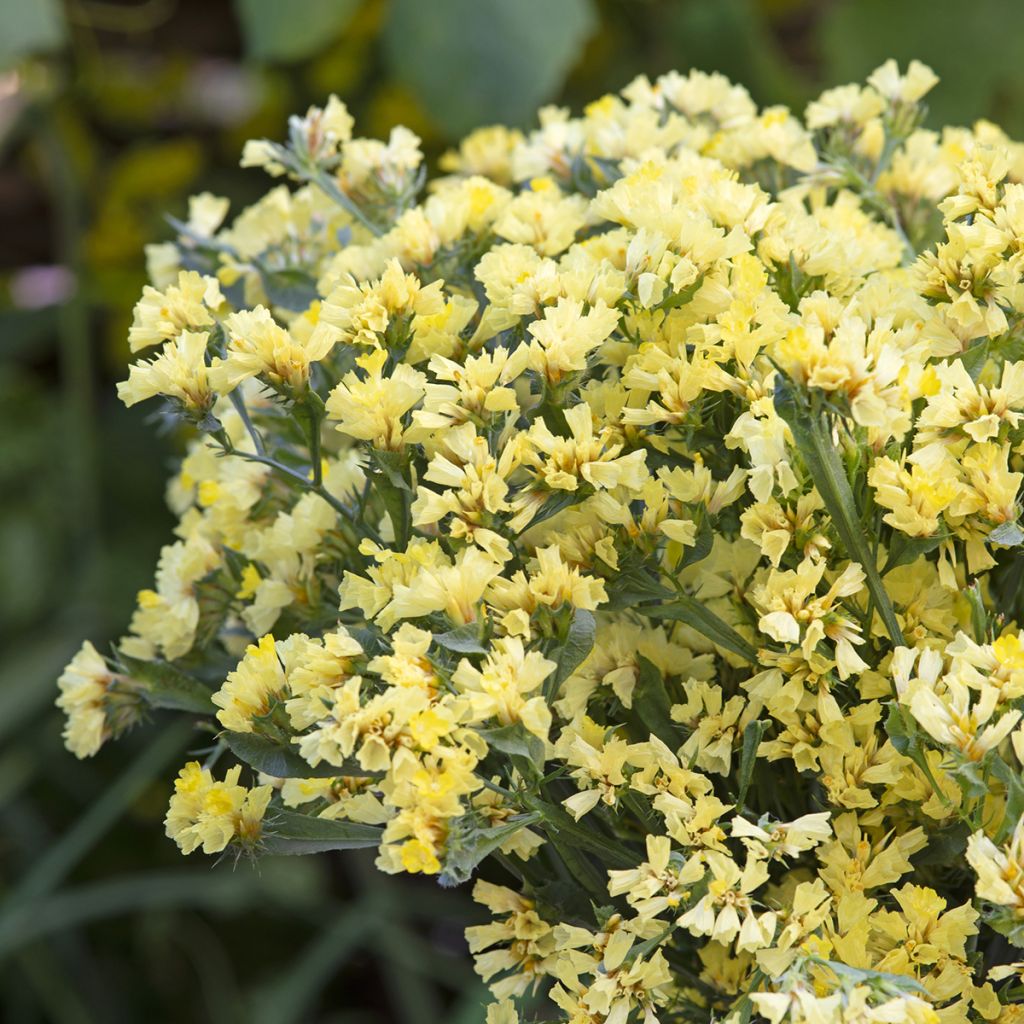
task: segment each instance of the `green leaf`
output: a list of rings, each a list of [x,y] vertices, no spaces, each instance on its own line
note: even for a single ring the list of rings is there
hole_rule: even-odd
[[[378,472],[375,477],[375,488],[384,503],[393,527],[398,547],[403,550],[406,546],[411,532],[411,489],[404,475],[405,464],[402,456],[397,453],[382,451],[371,447],[368,449],[371,461]]]
[[[540,816],[537,812],[514,817],[496,826],[481,828],[470,815],[453,823],[449,832],[444,860],[444,870],[438,879],[442,886],[455,886],[468,881],[476,868],[486,857],[524,827],[537,821]]]
[[[889,701],[885,726],[886,732],[896,751],[911,759],[927,778],[937,796],[946,806],[950,806],[949,798],[939,785],[933,774],[927,758],[927,750],[921,739],[922,734],[915,720],[910,713],[909,709],[895,701]]]
[[[280,0],[235,0],[235,11],[241,25],[247,57],[273,62],[294,62],[302,60],[322,50],[337,37],[346,26],[359,5],[359,0],[302,0],[301,6],[285,3]]]
[[[829,969],[838,976],[848,978],[859,984],[881,983],[886,991],[910,992],[927,996],[928,992],[921,984],[911,977],[873,970],[854,967],[843,963],[814,957],[813,962]]]
[[[383,830],[377,826],[315,817],[290,810],[277,809],[267,821],[261,843],[264,853],[279,855],[307,855],[333,850],[368,848],[379,846]]]
[[[737,780],[738,785],[737,806],[742,808],[752,780],[758,748],[766,727],[764,721],[756,720],[751,722],[744,728],[740,761]]]
[[[877,568],[875,557],[863,529],[844,466],[840,460],[825,414],[809,409],[806,395],[800,387],[779,373],[774,398],[775,409],[790,427],[797,447],[823,500],[848,556],[859,564],[865,573],[869,590],[893,643],[901,647],[905,643],[900,626]]]
[[[644,601],[656,600],[660,601],[672,596],[673,592],[661,584],[656,576],[642,568],[636,568],[631,570],[618,573],[607,582],[608,602],[601,607],[608,609],[632,608]]]
[[[739,633],[695,599],[687,595],[679,595],[671,602],[660,606],[642,607],[635,609],[648,618],[682,621],[718,646],[753,664],[757,664],[757,652]]]
[[[9,66],[21,57],[51,51],[61,47],[65,43],[67,33],[65,20],[59,0],[32,0],[25,2],[7,1],[0,4],[0,67]]]
[[[269,270],[260,267],[261,280],[267,296],[272,304],[294,312],[306,311],[310,304],[319,298],[315,279],[307,272],[297,268],[287,268],[279,270]]]
[[[917,729],[916,724],[904,707],[895,701],[891,701],[888,705],[888,710],[885,726],[887,734],[897,752],[905,756],[911,757],[913,749],[920,746],[917,736]]]
[[[38,904],[42,897],[56,888],[110,829],[173,759],[179,757],[191,731],[191,723],[180,718],[149,741],[135,760],[125,767],[112,784],[91,802],[71,827],[65,826],[61,835],[36,858],[32,866],[14,887],[6,890],[0,921],[0,935],[4,934],[15,909]]]
[[[988,535],[988,542],[1009,547],[1016,547],[1024,543],[1024,531],[1017,522],[1004,522],[995,527]]]
[[[328,916],[324,928],[291,959],[266,981],[259,984],[252,993],[251,1008],[248,1024],[299,1024],[310,1019],[318,995],[353,955],[365,948],[366,936],[378,927],[379,919],[371,902],[364,896],[347,906],[342,913]]]
[[[894,531],[890,544],[887,559],[881,572],[883,576],[899,566],[910,564],[922,555],[929,553],[939,546],[946,537],[942,536],[923,538],[910,537],[898,531]]]
[[[981,917],[986,925],[1005,937],[1013,945],[1019,948],[1024,946],[1024,924],[1017,916],[1014,908],[982,903],[981,908]]]
[[[684,557],[678,567],[679,570],[690,566],[706,558],[711,552],[713,546],[714,534],[708,514],[701,514],[698,520],[695,543],[685,549]]]
[[[535,766],[539,768],[543,765],[545,757],[545,746],[543,740],[527,730],[522,723],[517,722],[506,726],[477,730],[479,734],[487,743],[490,748],[507,754],[526,758]]]
[[[967,800],[981,800],[988,796],[990,789],[988,778],[979,763],[971,760],[965,760],[947,772],[956,782]]]
[[[676,746],[680,730],[678,725],[671,719],[671,704],[661,671],[645,657],[639,656],[639,675],[633,694],[632,705],[646,728],[669,746]]]
[[[526,525],[519,532],[519,536],[540,523],[581,502],[583,498],[578,492],[570,491],[556,491],[549,496]]]
[[[1003,821],[995,838],[996,843],[1001,843],[1007,840],[1013,832],[1020,819],[1024,814],[1024,781],[1021,774],[1000,758],[996,757],[992,763],[993,774],[1006,786],[1006,802],[1004,812]]]
[[[965,823],[959,822],[953,826],[929,831],[927,846],[913,857],[915,867],[934,866],[947,869],[964,863],[967,843],[970,831]],[[1016,818],[1011,825],[1011,829],[1016,823]]]
[[[602,859],[606,867],[621,868],[635,867],[638,860],[626,843],[606,839],[594,829],[581,825],[560,805],[550,803],[528,792],[521,797],[528,807],[539,813],[541,826],[554,838],[592,852]]]
[[[126,874],[122,873],[107,880],[62,889],[26,904],[8,905],[0,922],[0,959],[12,952],[51,934],[67,935],[80,925],[119,915],[137,915],[146,910],[188,907],[196,907],[238,914],[257,894],[258,876],[252,872],[224,873],[220,872],[198,873],[194,869]]]
[[[445,633],[434,635],[434,642],[447,650],[463,654],[488,654],[488,647],[481,641],[479,623],[471,622],[455,628]]]
[[[215,710],[211,700],[212,694],[207,686],[166,662],[137,659],[115,650],[115,659],[127,675],[141,685],[140,694],[151,707],[205,714],[210,714]]]
[[[582,609],[575,609],[572,621],[566,639],[555,646],[550,645],[547,654],[556,661],[556,669],[544,682],[544,696],[549,701],[553,699],[564,681],[582,664],[593,648],[596,632],[596,621],[592,612]]]
[[[915,57],[933,68],[943,82],[926,97],[933,125],[974,123],[981,114],[992,118],[1002,112],[1001,125],[1013,138],[1024,128],[1024,113],[1020,105],[1021,96],[1019,28],[1020,6],[1017,0],[974,0],[968,17],[956,4],[935,3],[931,0],[859,0],[823,6],[818,32],[824,64],[833,82],[861,81],[887,58],[895,58],[902,68]],[[1008,31],[993,31],[993,27],[1003,26]]]
[[[380,773],[367,772],[356,761],[346,761],[341,767],[323,763],[314,767],[304,760],[295,748],[263,735],[226,730],[220,734],[220,738],[237,758],[254,769],[276,778],[332,778],[345,776],[360,777],[380,777]]]
[[[498,122],[521,126],[533,120],[536,110],[556,95],[596,23],[591,0],[514,0],[392,0],[383,43],[394,76],[409,86],[450,135],[459,136],[479,125]]]

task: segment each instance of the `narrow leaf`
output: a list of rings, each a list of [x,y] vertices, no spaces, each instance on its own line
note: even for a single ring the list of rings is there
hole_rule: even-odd
[[[521,722],[505,726],[479,730],[479,734],[487,743],[490,748],[510,755],[525,757],[537,767],[543,766],[545,755],[545,746],[543,741],[537,736],[525,729]]]
[[[939,546],[944,538],[940,536],[925,538],[913,538],[895,530],[890,544],[887,559],[881,572],[883,576],[899,566],[912,563],[920,556],[929,553]]]
[[[738,774],[738,793],[736,803],[738,807],[742,807],[751,783],[758,749],[765,729],[765,723],[760,720],[754,720],[745,727],[743,735],[740,762]]]
[[[757,664],[757,651],[734,629],[692,597],[685,595],[679,595],[671,602],[664,605],[638,608],[637,611],[649,618],[658,619],[668,619],[683,622],[720,647],[753,664]]]
[[[671,747],[675,746],[679,737],[679,726],[671,719],[671,703],[665,685],[665,681],[659,669],[647,659],[641,656],[639,660],[639,677],[633,693],[633,706],[646,728],[664,742]]]
[[[993,543],[1009,547],[1016,547],[1024,543],[1024,531],[1017,522],[1004,522],[995,527],[988,535],[988,540]]]
[[[488,654],[488,647],[480,640],[480,629],[478,623],[467,623],[445,633],[434,635],[434,642],[447,650],[463,654]]]
[[[561,685],[585,660],[593,648],[596,632],[596,621],[592,612],[582,609],[575,609],[573,619],[565,640],[546,653],[556,661],[556,669],[544,682],[544,695],[550,702],[558,692]]]
[[[276,778],[332,778],[344,776],[363,777],[379,777],[379,773],[366,772],[356,761],[347,761],[341,767],[323,763],[314,767],[302,758],[296,749],[265,736],[228,730],[221,733],[220,737],[236,757],[254,769]]]
[[[377,826],[315,817],[293,811],[278,809],[268,821],[262,841],[263,851],[269,854],[284,855],[304,855],[334,850],[376,847],[381,842],[382,829]]]
[[[607,867],[625,868],[634,866],[638,862],[625,843],[606,840],[595,830],[578,824],[571,815],[560,805],[552,804],[530,794],[523,794],[524,802],[533,810],[540,814],[540,825],[551,837],[588,850],[601,857]]]
[[[127,675],[140,684],[142,697],[151,707],[205,714],[214,712],[211,690],[198,680],[186,674],[167,662],[137,659],[115,650],[115,659]]]
[[[795,441],[849,557],[860,564],[866,576],[868,587],[892,641],[895,645],[902,646],[905,642],[899,624],[878,570],[875,558],[861,524],[845,469],[840,459],[825,414],[811,411],[804,395],[795,383],[780,374],[776,384],[774,402],[776,410],[789,426]]]
[[[540,817],[537,812],[514,817],[499,825],[487,828],[474,828],[465,835],[459,834],[456,828],[449,835],[444,871],[438,879],[443,886],[455,886],[468,881],[476,868],[489,854],[496,850],[524,827],[537,821]]]

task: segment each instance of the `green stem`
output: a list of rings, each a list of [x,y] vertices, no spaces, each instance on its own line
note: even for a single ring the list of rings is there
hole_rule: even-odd
[[[262,437],[256,429],[250,418],[244,400],[236,388],[230,392],[230,399],[249,435],[252,441],[257,454],[261,456],[265,455],[265,448]]]
[[[321,426],[322,418],[315,401],[309,401],[304,404],[309,422],[309,446],[312,465],[313,482],[314,488],[322,488]]]
[[[384,232],[382,228],[369,219],[356,203],[342,190],[330,176],[319,167],[309,168],[298,167],[298,173],[303,179],[314,184],[333,200],[376,237],[380,237]]]

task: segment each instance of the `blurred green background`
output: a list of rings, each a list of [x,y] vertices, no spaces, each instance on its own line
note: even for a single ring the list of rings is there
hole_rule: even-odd
[[[108,642],[125,627],[137,589],[149,585],[157,553],[172,525],[161,498],[176,439],[155,436],[143,411],[126,412],[115,400],[113,382],[125,376],[127,325],[144,277],[142,245],[170,236],[162,215],[184,215],[186,195],[206,189],[232,197],[235,213],[267,186],[260,174],[236,166],[245,138],[282,135],[286,116],[336,91],[354,110],[359,134],[381,135],[399,121],[419,132],[432,159],[472,126],[497,121],[529,126],[536,106],[553,100],[578,107],[636,76],[692,67],[721,71],[746,85],[760,103],[786,102],[798,110],[824,87],[862,78],[887,57],[926,60],[944,79],[930,98],[933,126],[990,117],[1024,138],[1024,7],[1016,0],[832,0],[136,0],[0,0],[0,645],[0,1019],[6,1022],[180,1022],[471,1024],[481,1021],[483,996],[462,946],[461,928],[479,917],[464,893],[377,875],[365,856],[263,860],[257,870],[180,857],[161,829],[171,779],[190,743],[179,722],[162,721],[82,764],[63,752],[53,702],[57,674],[84,637]]]

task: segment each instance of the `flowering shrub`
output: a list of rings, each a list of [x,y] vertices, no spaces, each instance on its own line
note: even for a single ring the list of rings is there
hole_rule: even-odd
[[[488,857],[509,885],[476,879],[473,894],[494,918],[466,935],[495,999],[488,1022],[559,1018],[568,1021],[1017,1021],[1023,986],[1010,946],[1024,946],[1024,643],[1018,627],[1024,532],[1018,523],[1024,420],[1024,149],[988,123],[936,133],[919,127],[933,74],[916,62],[902,76],[890,61],[867,82],[827,91],[799,120],[783,107],[758,112],[744,89],[702,72],[637,81],[576,117],[548,108],[531,134],[490,127],[469,136],[426,191],[418,139],[397,127],[387,143],[352,137],[352,120],[337,99],[290,122],[289,143],[250,142],[242,161],[287,180],[225,226],[226,200],[196,196],[176,242],[149,248],[152,285],[137,304],[129,344],[141,356],[118,392],[128,405],[155,397],[195,432],[167,498],[181,521],[123,639],[106,660],[87,642],[60,680],[68,747],[82,758],[159,707],[207,717],[211,745],[178,775],[165,826],[184,852],[299,853],[374,846],[381,871],[435,874],[445,886],[467,882]]]

